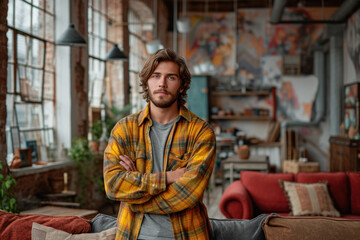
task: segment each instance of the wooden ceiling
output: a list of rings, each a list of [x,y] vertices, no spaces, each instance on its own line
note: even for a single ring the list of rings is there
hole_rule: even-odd
[[[178,12],[181,13],[182,11],[183,1],[186,1],[186,12],[206,12],[206,10],[209,12],[234,12],[235,1],[237,1],[237,8],[271,8],[275,0],[177,0],[178,4]],[[339,7],[345,0],[288,0],[285,7],[296,7],[300,5],[307,7]],[[175,0],[163,0],[165,4],[166,4],[170,11],[173,11],[174,4]]]

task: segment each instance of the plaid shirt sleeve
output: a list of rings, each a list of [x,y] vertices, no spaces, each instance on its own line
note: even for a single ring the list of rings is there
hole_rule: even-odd
[[[158,194],[166,189],[166,176],[164,172],[154,173],[146,173],[126,171],[126,170],[120,163],[119,155],[126,155],[135,160],[135,150],[131,148],[131,144],[128,144],[131,140],[128,133],[130,132],[127,122],[119,122],[112,132],[109,142],[104,154],[104,182],[106,194],[111,199],[131,203],[142,203],[147,201],[154,195]],[[135,163],[138,169],[144,169],[144,162]]]
[[[142,204],[130,204],[130,209],[134,212],[138,212],[160,214],[168,214],[178,212],[195,206],[202,198],[213,170],[215,158],[215,137],[212,130],[209,128],[204,128],[200,133],[200,135],[191,154],[185,173],[178,181],[168,186],[168,188],[163,192],[153,197],[148,201]]]

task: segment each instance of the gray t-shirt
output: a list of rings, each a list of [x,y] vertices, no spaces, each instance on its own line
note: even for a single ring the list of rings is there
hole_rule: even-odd
[[[145,214],[143,220],[140,230],[139,234],[138,239],[156,239],[158,240],[165,239],[163,240],[174,239],[172,228],[169,215]],[[153,166],[152,172],[155,173],[164,171],[164,154],[166,142],[174,122],[180,117],[166,124],[162,124],[152,120],[153,124],[150,130],[150,136],[152,148]]]

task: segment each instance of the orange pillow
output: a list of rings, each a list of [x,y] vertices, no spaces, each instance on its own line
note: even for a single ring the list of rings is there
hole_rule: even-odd
[[[31,240],[31,231],[33,222],[35,222],[47,226],[70,233],[74,234],[87,233],[91,231],[91,226],[88,220],[81,217],[71,216],[57,216],[35,215],[24,215],[14,214],[3,211],[0,210],[0,239],[15,240],[21,239],[24,240]]]

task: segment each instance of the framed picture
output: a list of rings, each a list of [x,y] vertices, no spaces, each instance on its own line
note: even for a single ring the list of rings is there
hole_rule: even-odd
[[[350,109],[349,107],[344,109],[344,122],[345,130],[348,131],[350,127],[350,126],[354,126],[356,130],[357,128],[358,130],[359,125],[357,117],[357,109],[355,107],[351,108]]]
[[[38,161],[38,157],[37,144],[36,140],[29,140],[31,141],[26,141],[26,147],[31,149],[32,164],[33,163],[34,163]]]
[[[349,108],[354,107],[352,108],[358,107],[357,104],[359,104],[360,86],[360,82],[354,82],[356,83],[352,83],[344,85],[344,106],[345,108]]]
[[[29,148],[16,148],[15,151],[15,155],[19,156],[21,160],[21,167],[25,167],[33,165],[32,164],[31,149]]]
[[[11,140],[13,152],[15,155],[15,149],[19,149],[21,145],[20,137],[20,133],[19,128],[18,126],[12,126],[11,128],[10,126]]]

